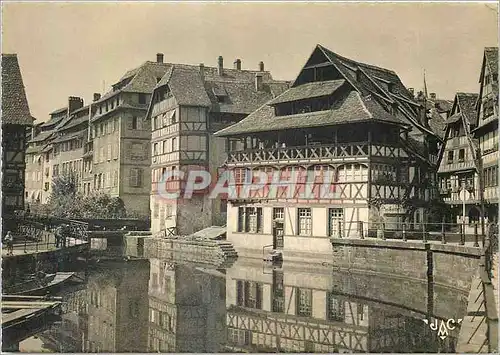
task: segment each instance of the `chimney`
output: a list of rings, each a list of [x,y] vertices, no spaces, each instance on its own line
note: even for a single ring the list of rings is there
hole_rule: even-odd
[[[94,102],[98,101],[101,97],[101,94],[99,93],[94,93],[93,96],[93,102]]]
[[[199,65],[200,73],[201,76],[203,80],[204,78],[204,74],[205,70],[204,63],[200,63]]]
[[[413,97],[415,96],[415,92],[414,88],[408,88],[408,90]]]
[[[158,63],[163,63],[164,58],[164,54],[162,53],[157,53],[156,58],[157,58],[156,61]]]
[[[219,76],[222,76],[223,74],[223,58],[224,57],[220,56],[218,58],[218,72]]]
[[[263,78],[262,74],[258,73],[255,76],[255,87],[256,91],[260,91],[262,90],[263,82]]]
[[[239,70],[241,70],[241,61],[240,59],[236,59],[234,62],[234,69]]]
[[[259,63],[259,71],[263,72],[264,70],[264,62],[262,61],[260,62]]]
[[[70,96],[68,99],[68,115],[72,113],[74,111],[82,107],[83,107],[83,99],[79,98],[81,97],[76,97]]]
[[[436,93],[430,93],[430,99],[436,99]]]

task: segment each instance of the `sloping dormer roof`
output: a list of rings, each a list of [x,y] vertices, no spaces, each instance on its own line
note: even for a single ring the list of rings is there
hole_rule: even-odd
[[[313,82],[301,80],[304,70],[311,68],[306,65],[297,78],[290,89],[257,110],[241,121],[216,133],[220,136],[226,136],[273,130],[331,125],[369,120],[375,120],[394,123],[407,127],[414,126],[427,134],[436,135],[431,129],[422,125],[417,118],[421,107],[414,99],[412,95],[402,83],[396,73],[390,70],[354,61],[338,55],[318,44],[308,62],[322,54],[322,62],[317,65],[324,66],[332,65],[339,74],[330,80]],[[276,116],[272,105],[279,103],[294,101],[315,97],[332,95],[337,92],[336,101],[329,110],[285,116]]]
[[[2,124],[27,125],[33,125],[33,119],[31,115],[26,95],[22,77],[18,61],[16,54],[2,54],[2,109]]]

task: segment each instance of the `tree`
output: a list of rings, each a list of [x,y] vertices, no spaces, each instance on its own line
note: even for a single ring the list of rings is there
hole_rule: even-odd
[[[72,173],[57,176],[52,183],[52,192],[49,201],[49,206],[50,213],[54,216],[64,218],[122,218],[126,217],[126,211],[123,200],[118,197],[112,197],[103,193],[96,193],[86,196],[82,195],[78,190],[78,177]]]
[[[52,191],[49,200],[49,210],[53,216],[65,218],[76,218],[81,217],[82,205],[81,207],[82,197],[78,192],[78,177],[72,172],[66,174],[62,174],[55,177],[52,183]]]

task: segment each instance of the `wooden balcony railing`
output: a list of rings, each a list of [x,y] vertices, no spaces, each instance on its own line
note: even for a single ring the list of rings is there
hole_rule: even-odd
[[[225,164],[260,164],[281,162],[286,163],[309,162],[329,160],[343,160],[365,158],[369,156],[369,145],[366,143],[342,143],[335,145],[300,146],[292,147],[285,147],[266,149],[260,149],[230,152]]]
[[[471,160],[455,161],[451,163],[447,163],[449,162],[444,160],[441,163],[439,170],[439,173],[443,172],[458,171],[458,170],[471,169],[475,168],[475,163]]]

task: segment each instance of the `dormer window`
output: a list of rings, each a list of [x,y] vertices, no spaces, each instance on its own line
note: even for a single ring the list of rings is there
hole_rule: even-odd
[[[218,103],[224,103],[228,102],[228,94],[225,88],[223,87],[219,87],[215,86],[212,90],[216,98]]]

